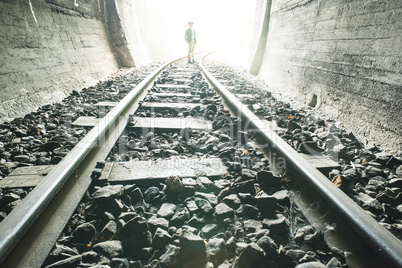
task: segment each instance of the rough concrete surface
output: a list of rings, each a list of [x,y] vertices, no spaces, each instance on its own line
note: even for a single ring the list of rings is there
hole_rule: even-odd
[[[369,0],[365,1],[351,0],[337,0],[333,1],[323,0],[279,0],[273,2],[268,40],[264,60],[259,75],[266,80],[268,85],[286,96],[290,96],[307,104],[314,93],[317,97],[317,110],[332,116],[341,121],[349,128],[366,137],[371,141],[380,143],[390,148],[402,148],[400,132],[402,128],[402,39],[401,33],[402,25],[402,0],[385,1]]]
[[[75,89],[79,89],[95,83],[99,80],[117,71],[118,67],[107,40],[103,24],[95,15],[97,0],[81,2],[76,7],[73,1],[42,1],[38,0],[18,1],[0,1],[1,36],[0,41],[1,52],[0,83],[1,100],[0,105],[0,120],[5,121],[25,114],[33,110],[40,105],[61,100],[70,92]]]
[[[153,11],[154,1],[144,1],[139,3],[129,0],[87,0],[83,1],[75,0],[1,0],[0,5],[0,57],[1,61],[0,72],[0,122],[8,121],[16,117],[20,117],[42,105],[62,100],[67,95],[73,90],[78,90],[92,85],[119,71],[119,67],[136,67],[169,57],[169,43],[157,14]],[[145,45],[144,41],[151,42]]]
[[[251,34],[249,62],[256,58],[257,53],[264,56],[258,73],[271,88],[307,104],[316,95],[316,109],[344,122],[347,127],[375,142],[394,148],[401,148],[402,109],[402,37],[400,33],[402,28],[402,1],[356,0],[255,0],[256,17],[250,30]],[[23,115],[42,105],[60,100],[72,91],[94,84],[119,70],[123,66],[138,66],[170,57],[172,49],[154,0],[144,1],[118,0],[0,0],[0,7],[0,97],[0,123]],[[268,24],[266,11],[268,4],[272,5]],[[260,46],[266,42],[261,37],[267,37],[265,48]]]

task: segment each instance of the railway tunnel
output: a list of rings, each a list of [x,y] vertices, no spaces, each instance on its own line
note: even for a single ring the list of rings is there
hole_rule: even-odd
[[[402,2],[375,0],[235,0],[169,0],[1,0],[0,5],[1,34],[0,171],[0,262],[2,267],[85,267],[100,265],[108,267],[294,267],[399,267],[402,263],[401,229],[402,224],[401,69]],[[188,62],[184,33],[191,20],[197,35],[196,62]]]
[[[395,149],[400,148],[401,112],[401,2],[397,0],[389,1],[368,0],[364,1],[285,0],[225,1],[177,1],[67,0],[30,0],[26,1],[1,1],[1,43],[2,51],[0,120],[4,122],[33,111],[36,107],[60,100],[73,91],[92,85],[124,68],[134,68],[153,62],[185,55],[187,51],[182,37],[188,21],[194,20],[199,38],[197,51],[219,50],[233,53],[230,58],[241,64],[251,73],[265,80],[270,89],[287,98],[297,100],[300,108],[309,105],[316,110],[341,121],[356,133],[370,140]]]

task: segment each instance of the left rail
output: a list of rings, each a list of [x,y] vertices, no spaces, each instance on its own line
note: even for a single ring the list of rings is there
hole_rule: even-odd
[[[141,97],[152,84],[159,74],[170,65],[181,59],[176,59],[163,65],[150,74],[113,108],[70,152],[43,180],[0,224],[0,267],[40,267],[48,255],[71,216],[91,183],[90,175],[97,162],[104,159],[125,128],[129,115],[134,113],[138,106]]]

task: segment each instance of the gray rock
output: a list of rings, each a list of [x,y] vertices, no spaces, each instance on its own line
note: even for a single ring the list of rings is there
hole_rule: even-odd
[[[341,262],[336,258],[335,257],[331,258],[326,265],[329,268],[336,268],[341,267]]]
[[[281,234],[287,231],[288,231],[289,226],[289,222],[288,221],[284,216],[280,215],[279,215],[277,219],[271,219],[265,218],[262,223],[263,225],[264,226],[269,229],[272,233],[279,234]]]
[[[149,230],[149,227],[147,222],[145,218],[138,216],[137,216],[126,223],[123,228],[123,233],[129,235],[133,233],[143,233],[148,230]]]
[[[350,168],[346,170],[343,173],[343,175],[347,178],[351,180],[354,180],[359,178],[359,173],[356,169]]]
[[[191,233],[196,234],[198,233],[198,229],[194,227],[187,225],[183,225],[182,227],[178,229],[179,237],[180,237],[185,233]]]
[[[310,96],[309,96],[307,101],[307,105],[311,107],[315,107],[317,104],[317,95],[315,94],[310,94]]]
[[[261,222],[256,220],[247,220],[243,222],[244,226],[244,230],[248,233],[253,233],[257,232],[262,229],[263,226]]]
[[[56,243],[54,248],[51,253],[51,257],[52,256],[59,258],[62,258],[66,256],[70,256],[79,255],[79,253],[77,249],[68,247],[68,246],[57,243]]]
[[[100,255],[94,251],[88,251],[83,253],[82,254],[82,262],[85,263],[93,263],[98,261],[100,257]]]
[[[196,214],[195,214],[190,218],[191,219],[187,221],[186,224],[190,226],[203,226],[201,225],[205,224],[205,219],[202,217],[200,217]]]
[[[389,180],[388,185],[390,186],[388,187],[395,188],[402,188],[402,178],[397,178]]]
[[[399,204],[396,208],[401,214],[402,212],[402,203],[400,206]]]
[[[400,178],[402,178],[402,165],[399,165],[396,169],[396,175]]]
[[[96,200],[105,200],[118,197],[122,195],[123,193],[124,186],[122,185],[108,185],[101,188],[92,194],[92,197]]]
[[[30,157],[27,155],[17,155],[13,157],[13,161],[20,162],[28,162],[28,161]]]
[[[221,238],[213,238],[209,240],[207,244],[207,248],[209,255],[209,260],[212,262],[216,263],[220,263],[224,261],[226,253],[226,247],[225,240]]]
[[[140,248],[139,247],[137,251],[131,251],[130,255],[137,259],[144,261],[147,261],[151,259],[153,255],[153,251],[152,247],[148,246]],[[153,264],[155,263],[159,265],[158,260],[154,259],[150,262]],[[159,256],[161,251],[157,250],[154,253],[155,256]],[[156,265],[152,267],[159,267]]]
[[[151,204],[161,199],[162,194],[158,188],[154,186],[150,187],[144,192],[144,199],[147,203],[151,203]]]
[[[137,216],[137,213],[135,212],[124,212],[120,214],[118,218],[119,219],[120,221],[120,219],[125,221],[123,222],[127,222],[129,221]]]
[[[236,214],[238,217],[242,217],[256,219],[258,216],[260,212],[260,211],[257,207],[247,204],[241,204],[239,208],[236,210]]]
[[[196,179],[197,185],[202,186],[200,187],[196,187],[196,191],[197,190],[205,189],[206,192],[213,192],[215,189],[215,185],[209,178],[205,177],[199,177]]]
[[[258,196],[255,197],[256,203],[257,201],[257,206],[262,213],[262,214],[267,215],[269,215],[275,212],[276,209],[278,204],[278,200],[274,197],[265,193],[266,192],[261,193],[261,191]]]
[[[195,198],[195,202],[197,206],[203,213],[209,215],[207,214],[212,214],[214,211],[214,209],[211,204],[207,200],[199,198]]]
[[[207,254],[206,245],[203,239],[197,235],[190,232],[184,232],[181,236],[179,240],[179,244],[181,249],[181,257],[184,266],[191,265],[199,265],[207,263]]]
[[[172,175],[167,178],[165,182],[167,186],[167,190],[172,193],[178,193],[183,189],[183,185],[181,180],[178,176],[174,175]]]
[[[317,233],[313,226],[309,225],[307,225],[297,230],[295,235],[294,238],[296,242],[307,242],[312,243],[318,239],[318,231]]]
[[[255,180],[253,179],[251,180],[243,181],[234,183],[232,187],[231,188],[234,193],[248,193],[252,195],[256,194],[255,193],[255,187],[254,189]]]
[[[93,238],[96,232],[96,230],[94,226],[90,223],[84,223],[80,225],[73,231],[72,235],[78,242],[85,243],[85,244],[91,241]]]
[[[226,242],[226,249],[228,257],[228,259],[232,258],[235,254],[236,249],[236,245],[237,241],[235,237],[233,237],[233,236],[229,238]]]
[[[214,182],[216,191],[219,192],[230,185],[230,181],[226,179],[222,179],[218,180],[215,180]]]
[[[270,171],[262,170],[257,173],[256,178],[257,182],[263,184],[270,186],[276,186],[280,184],[281,178],[281,177],[276,176]]]
[[[130,268],[142,268],[143,266],[142,262],[140,261],[130,261]]]
[[[268,236],[262,236],[257,242],[257,243],[264,251],[267,257],[270,258],[277,257],[279,253],[278,251],[278,247],[274,241],[273,239]]]
[[[196,212],[200,209],[199,208],[194,200],[190,199],[189,199],[185,201],[185,204],[190,213]]]
[[[321,263],[316,261],[311,261],[313,262],[308,262],[297,265],[295,268],[327,268],[327,266]]]
[[[254,171],[250,169],[242,169],[241,174],[241,176],[244,181],[249,180],[254,180],[256,178],[257,172]]]
[[[155,249],[162,249],[170,242],[172,238],[170,234],[167,231],[160,228],[157,228],[152,241],[152,247]]]
[[[159,260],[163,267],[176,267],[180,253],[180,248],[176,246],[172,245],[169,244],[166,248],[167,248],[166,252],[159,257]]]
[[[130,264],[127,258],[114,258],[112,259],[111,260],[111,267],[114,268],[130,268]]]
[[[365,177],[370,178],[378,176],[384,176],[384,173],[382,169],[369,165],[364,170],[362,174],[362,177],[367,178]]]
[[[380,213],[382,212],[382,208],[381,203],[377,200],[373,198],[366,194],[362,193],[359,193],[354,196],[357,202],[361,204],[363,208],[367,209],[374,213]]]
[[[191,196],[192,195],[194,195],[196,186],[197,184],[196,180],[195,180],[191,178],[183,178],[182,181],[183,188],[183,192]]]
[[[234,213],[235,211],[231,208],[225,204],[223,203],[219,203],[215,208],[215,214],[217,218],[221,220],[225,218],[232,218],[234,217]]]
[[[222,201],[224,203],[233,209],[238,209],[241,203],[241,201],[237,195],[238,194],[232,194],[223,198]]]
[[[105,240],[108,240],[113,237],[117,230],[117,225],[115,221],[111,220],[104,226],[104,227],[101,232],[101,233]]]
[[[283,206],[289,207],[290,205],[290,203],[289,194],[287,190],[283,190],[275,192],[272,196],[277,200],[278,204],[282,205]]]
[[[130,195],[132,203],[134,204],[139,202],[143,199],[143,195],[142,191],[138,188],[134,188],[136,189],[133,189]]]
[[[230,161],[226,162],[227,167],[228,165],[228,170],[234,172],[240,172],[242,169],[241,163],[239,162]]]
[[[211,223],[206,225],[201,228],[201,234],[204,235],[202,236],[207,238],[211,237],[217,233],[218,229],[218,228],[217,224],[215,224]]]
[[[270,230],[266,229],[260,229],[260,230],[256,232],[250,236],[250,239],[255,239],[257,242],[261,237],[265,236],[269,236],[270,234]],[[255,242],[254,240],[251,241]]]
[[[170,220],[170,225],[175,226],[180,226],[184,224],[184,222],[190,219],[190,214],[186,207],[178,207],[175,212],[175,213],[171,219]]]
[[[123,252],[123,247],[121,241],[115,240],[111,240],[113,241],[107,241],[96,244],[93,248],[94,251],[96,252],[104,255],[110,259],[122,256]]]
[[[12,193],[8,193],[4,195],[0,200],[0,206],[2,207],[6,205],[15,201],[20,200],[20,196],[16,194]]]
[[[127,254],[132,254],[141,258],[145,256],[146,258],[150,257],[150,249],[148,249],[152,244],[152,233],[149,231],[147,231],[142,233],[136,232],[129,234],[125,234],[124,239],[121,240],[125,243],[123,243],[124,251]]]
[[[303,263],[316,261],[317,259],[317,254],[314,253],[316,252],[311,251],[307,251],[305,255],[298,261],[302,263]]]
[[[384,213],[388,215],[391,218],[399,218],[401,217],[401,213],[394,207],[388,204],[382,204],[383,209]]]
[[[292,260],[296,261],[303,257],[306,253],[305,251],[301,250],[294,249],[290,249],[285,252],[285,255],[292,259]]]
[[[276,210],[277,206],[277,204],[279,204],[283,206],[288,206],[290,205],[290,201],[287,190],[276,191],[273,195],[268,195],[268,194],[264,192],[260,192],[255,198],[257,202],[257,206],[261,211],[263,214],[267,215],[271,214]]]
[[[159,210],[158,209],[157,215],[160,217],[164,218],[169,219],[174,215],[176,207],[176,205],[171,203],[163,203]]]
[[[385,186],[386,182],[384,178],[377,176],[379,177],[375,177],[369,180],[366,186],[366,190],[367,189],[371,191],[378,192],[385,189]]]
[[[333,157],[336,159],[337,159],[341,158],[346,160],[348,159],[348,155],[347,154],[348,148],[345,146],[341,144],[337,144],[339,145],[335,145],[328,153]]]
[[[73,267],[78,265],[82,259],[82,256],[80,255],[75,255],[77,256],[72,256],[62,260],[56,262],[49,265],[45,266],[45,268],[56,268],[63,267]]]
[[[239,227],[240,228],[236,228],[234,232],[234,237],[237,239],[235,240],[242,241],[243,241],[245,237],[245,233],[243,229]]]
[[[246,245],[246,246],[242,251],[239,256],[235,261],[234,263],[234,267],[245,267],[243,268],[250,267],[256,267],[261,261],[264,257],[265,254],[263,249],[258,245],[257,244],[252,242],[253,243],[247,244]]]
[[[195,197],[198,197],[206,200],[213,206],[217,205],[218,203],[218,199],[216,195],[214,194],[206,193],[196,192],[195,195]]]
[[[232,267],[228,260],[225,260],[224,262],[220,264],[217,268],[228,268]]]
[[[382,203],[386,203],[392,205],[392,206],[397,207],[399,204],[399,202],[385,191],[384,191],[376,195],[376,199],[380,202]]]
[[[149,218],[147,222],[150,229],[154,232],[157,228],[161,228],[165,230],[168,230],[169,226],[169,222],[168,220],[163,218],[159,218],[155,215],[150,218]]]
[[[123,202],[122,201],[122,200],[115,198],[111,199],[108,199],[107,203],[106,201],[105,204],[104,208],[107,212],[108,211],[114,215],[120,215],[124,209],[125,207]]]
[[[58,142],[50,141],[40,146],[40,147],[49,152],[53,151],[53,150],[62,146],[62,144]]]

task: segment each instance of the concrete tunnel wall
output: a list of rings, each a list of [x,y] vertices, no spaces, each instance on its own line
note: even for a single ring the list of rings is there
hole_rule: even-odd
[[[317,95],[317,111],[327,113],[344,122],[348,128],[370,139],[395,148],[401,148],[400,132],[401,128],[402,43],[401,30],[402,1],[398,0],[383,1],[379,0],[255,0],[255,14],[250,36],[251,47],[248,60],[251,64],[250,71],[264,79],[272,89],[307,103],[313,95]],[[90,86],[116,72],[121,67],[136,67],[155,61],[172,57],[172,50],[154,1],[110,0],[1,0],[0,4],[1,38],[0,97],[0,123],[24,115],[41,105],[61,100],[72,91]]]
[[[120,67],[134,67],[139,66],[168,57],[170,50],[162,25],[157,13],[153,12],[155,1],[108,0],[3,0],[0,3],[0,46],[1,53],[0,82],[0,122],[8,121],[14,118],[19,117],[34,110],[39,106],[61,100],[73,90],[78,90],[93,85],[118,71]]]
[[[315,109],[342,121],[348,129],[375,142],[396,149],[401,149],[402,107],[402,1],[398,0],[280,0],[257,0],[256,11],[254,18],[254,32],[259,32],[254,48],[254,57],[250,59],[251,63],[250,72],[258,75],[266,81],[269,87],[281,94],[301,101],[300,107],[308,105],[314,95],[318,98]]]

